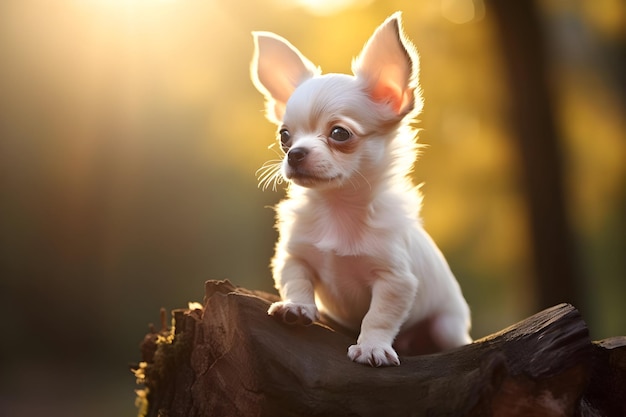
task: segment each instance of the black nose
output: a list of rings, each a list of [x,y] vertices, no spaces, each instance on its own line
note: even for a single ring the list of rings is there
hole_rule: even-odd
[[[294,148],[288,151],[288,164],[292,167],[297,167],[305,158],[309,151],[305,148]]]

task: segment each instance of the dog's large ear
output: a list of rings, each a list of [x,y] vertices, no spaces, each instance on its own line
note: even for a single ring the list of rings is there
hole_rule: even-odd
[[[297,86],[306,80],[320,73],[319,69],[300,53],[296,48],[283,38],[270,32],[253,32],[255,47],[251,68],[251,78],[256,88],[266,97],[266,116],[270,121],[279,124],[283,117],[287,101]]]
[[[374,101],[388,104],[395,115],[401,118],[412,112],[416,114],[420,112],[423,104],[418,85],[419,65],[419,57],[414,47],[404,34],[401,21],[401,13],[397,12],[380,25],[365,45],[359,56],[353,62],[352,67],[354,75],[363,80],[368,93]]]

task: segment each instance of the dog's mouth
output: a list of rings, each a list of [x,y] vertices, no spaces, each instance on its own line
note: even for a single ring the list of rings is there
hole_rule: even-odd
[[[298,185],[305,187],[312,187],[322,185],[328,185],[333,184],[341,178],[341,175],[331,176],[321,176],[307,172],[299,171],[287,172],[286,175],[287,179],[293,182]]]

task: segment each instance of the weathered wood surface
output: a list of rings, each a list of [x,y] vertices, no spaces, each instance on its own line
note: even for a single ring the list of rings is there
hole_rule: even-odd
[[[548,309],[508,328],[465,347],[436,354],[402,358],[400,367],[372,368],[351,362],[346,355],[347,347],[354,342],[354,338],[317,323],[308,327],[288,326],[266,315],[267,308],[275,296],[234,287],[227,281],[207,281],[204,308],[174,311],[175,330],[165,328],[147,335],[142,344],[142,364],[137,378],[145,387],[144,414],[151,417],[260,416],[603,416],[626,416],[626,336],[591,343],[585,323],[574,307],[564,304]]]

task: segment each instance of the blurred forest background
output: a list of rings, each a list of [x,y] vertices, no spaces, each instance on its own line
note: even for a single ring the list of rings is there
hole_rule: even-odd
[[[428,145],[415,169],[416,182],[425,182],[424,224],[449,259],[473,311],[475,338],[482,337],[532,314],[553,300],[576,303],[589,323],[593,339],[626,334],[626,4],[621,0],[524,1],[536,12],[536,26],[528,25],[519,14],[519,30],[545,54],[545,95],[551,101],[543,113],[554,125],[549,142],[558,165],[533,167],[533,159],[544,147],[519,147],[524,115],[515,114],[525,72],[515,75],[517,50],[508,44],[501,6],[498,0],[363,1],[337,0],[7,0],[0,2],[0,311],[3,329],[0,344],[0,416],[133,416],[134,380],[127,364],[140,360],[138,346],[150,322],[158,322],[159,308],[184,308],[188,301],[202,301],[204,280],[225,278],[248,288],[272,290],[268,266],[275,239],[272,207],[283,193],[258,189],[254,171],[274,155],[275,128],[262,117],[263,99],[249,81],[249,65],[253,48],[251,30],[270,30],[284,36],[326,72],[349,72],[351,61],[377,25],[395,10],[403,10],[406,30],[421,54],[421,80],[426,102],[419,141]],[[554,212],[571,235],[558,235],[552,246],[561,246],[570,265],[546,300],[538,259],[545,253],[536,237],[554,221],[541,222],[541,212],[531,207],[528,173],[542,179],[543,170],[555,172],[556,195],[564,204]]]

